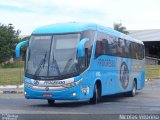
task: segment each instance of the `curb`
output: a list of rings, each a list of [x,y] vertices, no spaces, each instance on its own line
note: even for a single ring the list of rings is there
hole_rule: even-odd
[[[21,85],[3,85],[5,86],[1,85],[0,88],[0,94],[22,94],[25,92],[23,90],[24,86],[23,88],[24,84]]]
[[[19,91],[14,90],[16,91],[10,90],[3,90],[5,91],[0,91],[0,94],[24,94],[24,91],[22,90],[17,90]]]

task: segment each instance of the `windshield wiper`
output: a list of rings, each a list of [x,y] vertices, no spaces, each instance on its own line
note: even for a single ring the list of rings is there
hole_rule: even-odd
[[[36,79],[37,75],[39,75],[40,71],[41,73],[42,66],[43,64],[43,69],[46,61],[47,56],[47,52],[46,52],[43,59],[41,61],[36,70],[35,74],[34,75]]]
[[[79,68],[78,64],[74,62],[72,58],[70,58],[67,62],[65,67],[63,71],[63,73],[68,73],[69,69],[72,69],[70,68],[74,67],[74,72],[75,70],[78,74]],[[73,63],[73,64],[72,65],[72,63]]]
[[[59,75],[60,76],[61,76],[61,72],[60,71],[56,60],[54,58],[52,64],[54,64],[56,68],[57,72]]]
[[[73,60],[71,57],[67,62],[64,68],[63,73],[66,73],[68,70],[71,64],[71,63]]]

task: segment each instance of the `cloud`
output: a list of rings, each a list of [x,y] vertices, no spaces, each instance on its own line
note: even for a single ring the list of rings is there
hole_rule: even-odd
[[[102,5],[102,3],[97,0],[94,2],[90,0],[86,1],[78,2],[74,0],[68,0],[67,2],[64,0],[59,1],[55,0],[47,0],[43,1],[37,0],[29,0],[25,1],[17,0],[3,0],[0,4],[0,6],[5,6],[1,8],[0,9],[0,14],[4,14],[4,17],[0,18],[1,22],[5,22],[12,23],[17,27],[23,31],[21,32],[26,34],[30,33],[26,31],[30,31],[34,28],[36,28],[33,26],[40,26],[46,24],[50,24],[58,22],[78,21],[81,22],[96,22],[100,19],[104,18],[105,12],[100,10],[98,10]]]
[[[33,12],[31,10],[19,7],[6,5],[0,5],[0,10],[5,11],[19,12]]]
[[[0,18],[0,22],[6,24],[11,23],[19,29],[22,30],[22,34],[29,34],[37,27],[47,24],[51,24],[59,22],[68,22],[72,21],[85,22],[93,22],[106,26],[112,27],[113,23],[116,22],[120,22],[120,21],[129,29],[136,29],[136,28],[140,29],[146,28],[147,23],[150,28],[151,28],[155,27],[154,23],[157,23],[157,26],[160,26],[159,22],[160,18],[160,14],[156,11],[160,11],[159,4],[160,6],[160,1],[158,0],[147,0],[149,1],[143,0],[139,1],[139,0],[130,1],[126,0],[119,0],[121,1],[115,0],[80,0],[82,1],[74,0],[1,0],[0,5],[0,14],[2,15]]]

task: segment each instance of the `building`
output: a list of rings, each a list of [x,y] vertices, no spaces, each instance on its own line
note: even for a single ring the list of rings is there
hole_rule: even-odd
[[[160,29],[151,29],[147,30],[132,30],[128,31],[131,33],[129,35],[135,38],[144,42],[145,47],[146,63],[147,64],[160,64]]]

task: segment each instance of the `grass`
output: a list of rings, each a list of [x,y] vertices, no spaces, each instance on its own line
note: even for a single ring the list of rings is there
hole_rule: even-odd
[[[146,65],[146,79],[149,79],[160,78],[160,65]]]
[[[22,61],[18,62],[20,61],[17,61],[13,63],[8,63],[4,65],[0,65],[0,85],[19,85],[23,83],[24,67],[24,62]]]
[[[3,69],[5,68],[0,68],[0,85],[19,85],[23,83],[23,78],[24,72],[23,68],[7,68]]]

